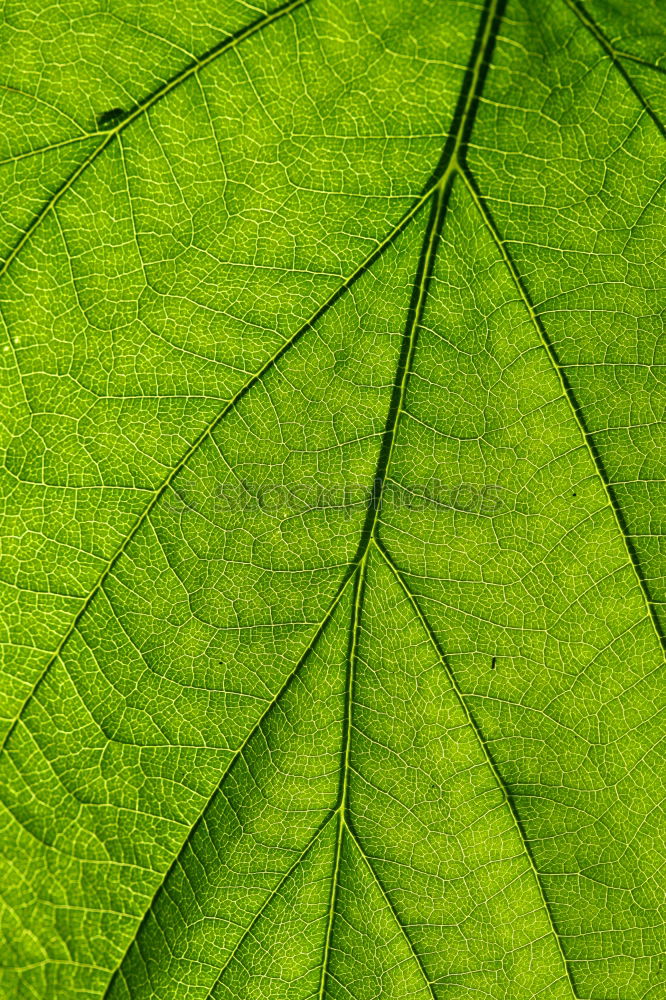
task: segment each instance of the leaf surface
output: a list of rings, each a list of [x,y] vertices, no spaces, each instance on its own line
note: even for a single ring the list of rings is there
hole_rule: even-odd
[[[620,0],[292,0],[286,3],[14,3],[6,6],[0,65],[2,412],[2,684],[0,748],[0,995],[19,1000],[467,1000],[658,1000],[666,990],[663,629],[666,618],[663,341],[665,116],[664,3]]]

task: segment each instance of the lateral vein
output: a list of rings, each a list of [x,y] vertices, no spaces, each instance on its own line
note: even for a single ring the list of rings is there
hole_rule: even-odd
[[[279,893],[281,889],[293,873],[303,862],[326,827],[334,814],[330,813],[326,816],[305,847],[283,876],[257,912],[235,945],[203,1000],[209,1000],[217,985],[222,981],[224,974],[242,945],[271,902]]]
[[[405,228],[438,188],[434,182],[425,189],[381,242],[310,317],[243,385],[212,419],[186,451],[178,462],[153,492],[149,501],[102,570],[57,647],[52,653],[20,707],[0,743],[0,754],[3,752],[17,724],[51,668],[76,630],[81,619],[90,605],[94,597],[162,496],[200,448],[211,436],[217,427],[245,396],[327,312],[355,283],[384,252]]]
[[[609,58],[645,111],[652,120],[664,138],[666,138],[666,127],[657,113],[643,94],[622,62],[623,57],[639,63],[645,62],[638,57],[617,51],[594,19],[578,0],[563,0],[567,7],[573,12],[580,22],[595,39]],[[663,73],[665,69],[648,63],[643,63],[650,68]]]
[[[154,891],[152,897],[127,945],[121,958],[111,975],[102,999],[105,1000],[117,976],[122,974],[122,966],[138,938],[142,928],[153,909],[156,901],[199,826],[203,821],[211,804],[222,789],[237,762],[242,756],[252,738],[281,699],[303,667],[333,615],[347,586],[356,572],[355,567],[347,574],[308,645],[295,666],[271,701],[249,731],[225,768],[222,775],[191,826],[167,870]],[[312,844],[335,811],[332,811],[321,826],[309,846]]]
[[[57,203],[87,169],[113,141],[120,133],[179,85],[204,68],[226,52],[234,48],[270,24],[310,2],[312,0],[290,0],[211,48],[199,58],[154,90],[112,128],[105,132],[102,140],[45,203],[29,224],[0,267],[0,280],[4,276],[13,262],[44,219],[52,210]]]
[[[612,486],[591,434],[588,430],[570,384],[566,376],[565,367],[561,364],[540,317],[529,295],[526,286],[471,175],[465,167],[461,173],[472,200],[495,244],[510,275],[514,285],[559,381],[563,396],[567,401],[585,446],[602,487],[624,545],[628,561],[633,569],[649,616],[661,648],[666,650],[666,639],[664,635],[635,550]]]
[[[405,927],[401,921],[397,912],[376,870],[364,849],[352,825],[348,822],[347,829],[350,837],[379,890],[399,929],[407,945],[411,955],[419,970],[432,1000],[437,1000],[433,989],[433,985],[429,978],[418,954]]]
[[[480,747],[495,782],[503,797],[528,861],[553,935],[563,964],[571,991],[573,1000],[580,1000],[575,987],[567,959],[564,952],[561,938],[556,926],[551,908],[542,884],[540,874],[536,866],[529,843],[524,832],[511,796],[500,774],[478,726],[468,707],[464,696],[450,667],[436,635],[402,573],[382,544],[376,540],[376,546],[408,600],[414,612],[421,624],[446,674],[457,701]]]

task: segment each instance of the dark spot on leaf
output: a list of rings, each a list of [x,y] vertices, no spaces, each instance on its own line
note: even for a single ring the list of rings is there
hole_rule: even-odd
[[[496,667],[496,656],[493,656],[491,662],[491,669],[493,669],[493,671]]]
[[[98,128],[104,128],[117,123],[126,117],[127,113],[123,108],[115,107],[101,114],[97,118],[97,124]]]

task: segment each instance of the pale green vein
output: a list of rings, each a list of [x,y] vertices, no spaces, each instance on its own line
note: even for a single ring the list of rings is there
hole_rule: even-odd
[[[666,128],[657,113],[642,93],[629,73],[621,62],[622,54],[617,51],[590,14],[578,0],[562,0],[566,5],[596,40],[602,49],[609,58],[645,111],[656,125],[662,135],[666,138]]]
[[[534,306],[513,260],[471,176],[463,169],[461,175],[484,224],[500,254],[543,348],[559,381],[562,397],[566,399],[593,467],[602,486],[606,499],[625,549],[628,564],[632,567],[645,605],[659,643],[663,648],[664,642],[654,603],[650,596],[628,532],[625,527],[608,479],[598,457],[592,436],[581,419],[581,414],[565,374],[565,369],[561,364],[545,331],[541,319]]]
[[[153,909],[156,901],[169,879],[215,798],[221,791],[232,770],[247,748],[249,743],[294,681],[304,666],[332,617],[350,581],[357,574],[354,566],[344,579],[306,648],[296,664],[261,715],[250,729],[244,739],[227,764],[221,777],[188,830],[169,867],[160,880],[130,939],[120,960],[111,975],[102,999],[107,997],[116,977],[122,974],[122,968],[126,959],[137,940],[142,928]],[[290,870],[296,867],[296,863]]]
[[[433,987],[422,961],[411,940],[406,928],[400,919],[394,905],[384,887],[383,883],[369,858],[352,826],[348,823],[347,831],[351,840],[362,859],[393,917],[395,922],[422,977],[425,985],[432,1000],[437,1000]]]
[[[326,930],[320,973],[318,1000],[323,1000],[328,980],[332,938],[338,897],[343,835],[348,801],[354,684],[358,652],[358,638],[360,627],[360,619],[366,580],[367,558],[364,554],[355,582],[352,616],[350,627],[350,639],[347,660],[347,673],[345,687],[345,700],[343,722],[343,735],[341,751],[340,776],[337,806],[337,821],[336,842],[333,861]]]
[[[61,640],[41,671],[6,731],[0,745],[0,753],[4,750],[18,722],[52,666],[77,628],[80,620],[90,605],[94,597],[160,499],[180,472],[209,438],[220,423],[249,391],[325,313],[383,253],[438,188],[437,184],[433,184],[418,197],[393,228],[376,247],[291,337],[282,344],[257,372],[252,375],[206,426],[161,483],[154,490],[149,501],[104,567]]]
[[[306,858],[327,826],[334,814],[330,813],[322,822],[306,846],[282,877],[277,885],[264,902],[235,945],[211,987],[207,992],[204,1000],[209,1000],[217,986],[222,982],[225,973],[242,945],[272,901],[277,897],[289,878]]]
[[[11,86],[3,82],[0,86],[0,90],[19,95],[28,99],[47,108],[68,121],[81,133],[82,138],[88,137],[85,130],[78,121],[61,109],[47,101],[30,92],[17,87]]]
[[[28,226],[7,257],[0,268],[0,279],[4,276],[33,234],[59,201],[88,168],[113,141],[120,133],[181,84],[199,72],[218,58],[282,17],[293,12],[312,0],[293,0],[270,12],[233,36],[226,42],[213,47],[206,54],[160,86],[113,127],[103,133],[103,139],[71,174],[46,203]]]
[[[615,49],[616,56],[621,59],[625,59],[635,63],[653,71],[659,74],[666,75],[666,67],[650,61],[634,53],[632,53],[619,49]]]
[[[95,131],[91,133],[73,137],[22,152],[5,158],[0,160],[0,166],[18,162],[35,156],[42,155],[57,149],[61,149],[68,146],[79,144],[84,141],[104,134],[105,136],[106,132]]]
[[[447,676],[459,705],[471,730],[474,734],[495,782],[503,797],[512,819],[517,835],[527,857],[540,898],[561,959],[572,995],[573,1000],[581,1000],[577,993],[559,933],[555,924],[550,904],[545,894],[540,875],[534,861],[531,849],[523,831],[513,803],[494,761],[489,752],[482,734],[467,706],[465,698],[440,646],[437,637],[407,582],[390,555],[381,542],[377,541],[376,546],[407,599],[430,642]]]

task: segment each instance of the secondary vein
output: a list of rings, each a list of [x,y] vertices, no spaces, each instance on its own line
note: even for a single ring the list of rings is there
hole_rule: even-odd
[[[400,233],[406,228],[422,206],[428,201],[437,189],[437,183],[431,183],[419,196],[391,230],[378,245],[291,337],[254,373],[221,409],[187,449],[165,478],[154,490],[148,502],[103,568],[55,650],[51,654],[22,703],[0,742],[1,755],[24,712],[73,634],[94,597],[162,496],[172,484],[179,473],[188,466],[191,459],[211,436],[217,427],[245,396],[326,313],[382,255]]]
[[[259,909],[235,945],[203,1000],[209,1000],[218,984],[222,981],[224,974],[240,948],[259,920],[271,902],[278,894],[291,875],[305,859],[329,823],[333,814],[329,814],[324,819],[303,850],[295,860]]]
[[[347,828],[350,838],[372,877],[395,921],[407,945],[413,960],[419,969],[425,985],[432,1000],[436,1000],[433,985],[428,976],[426,970],[406,928],[401,921],[393,903],[388,894],[376,870],[361,843],[352,825],[348,824]]]
[[[580,1000],[575,987],[560,935],[555,923],[551,907],[543,887],[540,874],[536,866],[529,842],[523,831],[522,826],[510,794],[497,768],[475,719],[469,710],[464,696],[448,663],[435,633],[407,582],[383,545],[377,541],[376,546],[410,604],[430,642],[446,674],[457,701],[465,716],[467,722],[474,734],[495,782],[505,801],[521,844],[527,857],[546,916],[560,955],[571,991],[573,1000]]]
[[[0,268],[0,280],[5,275],[13,262],[36,230],[58,202],[86,170],[121,133],[148,110],[182,83],[211,63],[224,53],[234,48],[270,24],[310,2],[312,0],[288,0],[288,2],[269,12],[223,41],[218,43],[192,63],[155,89],[113,127],[103,133],[102,141],[95,147],[78,167],[74,170],[34,217],[10,252]]]
[[[461,173],[473,202],[498,250],[535,330],[559,381],[563,396],[567,401],[596,473],[602,485],[607,502],[612,512],[626,552],[628,561],[634,571],[654,631],[662,649],[666,649],[666,642],[656,610],[656,606],[650,595],[640,563],[610,481],[591,434],[588,429],[565,372],[565,367],[561,363],[510,253],[501,237],[494,220],[470,173],[465,167]]]
[[[102,998],[104,1000],[108,995],[114,982],[122,973],[122,968],[158,898],[196,831],[204,820],[209,808],[224,786],[237,763],[242,757],[250,741],[282,698],[304,666],[318,641],[331,619],[350,581],[356,575],[354,567],[346,576],[301,657],[282,685],[256,722],[251,728],[227,765],[222,775],[186,834],[170,865],[154,890],[150,901],[126,946],[124,953],[112,973]],[[334,812],[331,812],[306,850],[307,851]]]
[[[637,62],[643,62],[639,58],[618,52],[614,47],[600,27],[578,0],[562,0],[595,39],[623,78],[627,85],[661,133],[666,139],[666,127],[659,116],[642,93],[632,77],[621,61],[621,57],[631,59]],[[646,64],[659,72],[664,72],[663,68]]]
[[[347,671],[346,675],[338,798],[336,807],[337,817],[336,841],[333,861],[326,930],[321,964],[318,1000],[323,1000],[328,982],[332,938],[335,919],[339,885],[342,848],[348,804],[352,719],[355,677],[357,660],[361,613],[366,580],[366,569],[367,561],[365,556],[356,575],[352,611],[347,659]]]

